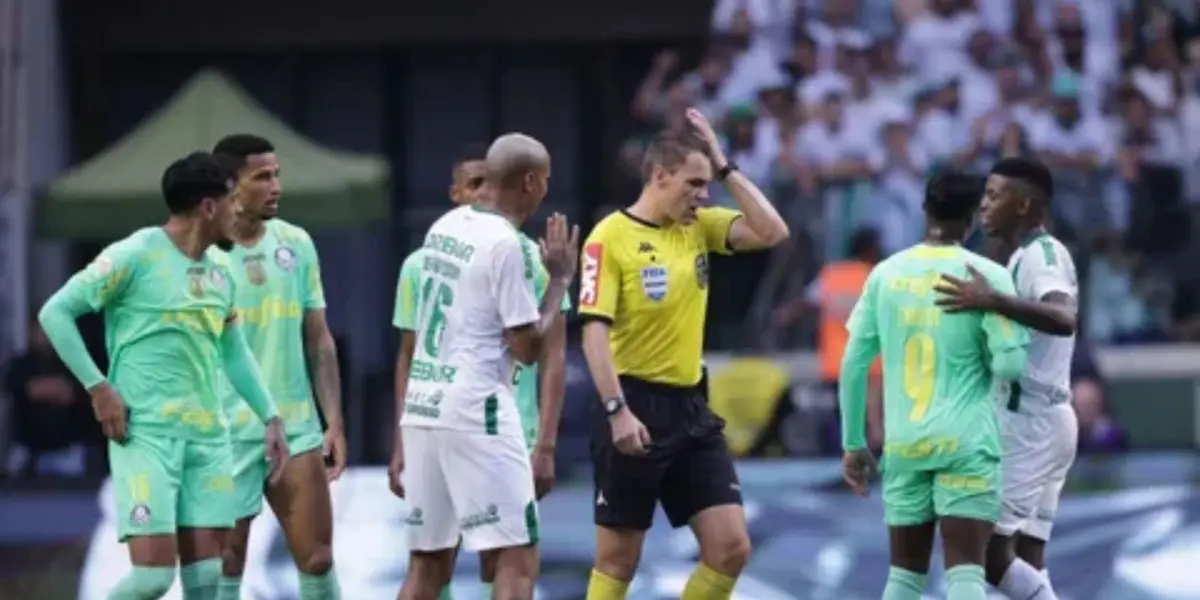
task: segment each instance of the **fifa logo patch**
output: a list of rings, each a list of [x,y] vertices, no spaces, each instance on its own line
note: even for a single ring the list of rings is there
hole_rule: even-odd
[[[707,258],[707,255],[702,253],[697,255],[694,262],[695,270],[695,274],[698,286],[702,290],[708,287],[709,279],[709,266]]]
[[[658,302],[664,299],[668,292],[668,272],[666,268],[658,265],[653,265],[641,268],[641,282],[644,294],[652,301]]]

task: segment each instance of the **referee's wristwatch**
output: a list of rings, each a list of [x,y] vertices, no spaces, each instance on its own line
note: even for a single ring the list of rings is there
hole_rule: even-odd
[[[621,397],[617,396],[604,399],[602,403],[603,408],[607,417],[612,417],[621,411],[626,405],[625,400]]]
[[[718,169],[715,177],[719,181],[725,181],[731,173],[739,169],[736,163],[729,161],[726,164]]]

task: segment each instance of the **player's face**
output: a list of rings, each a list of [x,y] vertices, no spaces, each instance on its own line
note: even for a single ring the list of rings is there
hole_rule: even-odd
[[[245,164],[239,172],[237,199],[238,209],[243,213],[262,220],[272,219],[277,216],[282,189],[280,181],[280,168],[277,156],[273,152],[248,156]]]
[[[1028,200],[1021,200],[1014,192],[1007,177],[1001,175],[991,174],[987,179],[985,189],[980,208],[980,215],[984,229],[988,236],[995,237],[1007,237],[1011,235],[1028,210]]]
[[[462,162],[454,171],[450,194],[452,200],[455,205],[471,205],[480,201],[485,190],[486,161],[481,160]]]
[[[701,153],[692,151],[681,166],[673,172],[662,169],[657,170],[655,180],[668,199],[667,206],[668,217],[676,223],[689,224],[696,220],[697,210],[708,200],[708,189],[713,177],[711,161]]]

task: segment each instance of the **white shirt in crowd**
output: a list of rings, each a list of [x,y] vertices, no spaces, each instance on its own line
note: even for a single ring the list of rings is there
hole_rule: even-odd
[[[961,65],[969,62],[965,50],[970,37],[980,27],[978,15],[969,11],[962,11],[948,18],[944,18],[931,12],[927,11],[912,20],[908,25],[898,47],[898,57],[901,63],[923,75],[930,73],[951,70],[961,71]]]
[[[405,403],[420,408],[404,412],[401,425],[482,433],[494,418],[499,435],[522,437],[523,433],[512,387],[514,361],[502,334],[506,330],[538,321],[538,302],[525,276],[527,263],[517,231],[503,216],[471,207],[456,208],[437,220],[426,235],[422,289],[430,292],[418,301],[417,340]]]
[[[1114,158],[1116,149],[1110,137],[1108,129],[1100,118],[1086,114],[1073,125],[1066,126],[1048,113],[1042,113],[1028,131],[1030,146],[1037,151],[1049,152],[1066,156],[1078,156],[1088,153],[1095,153],[1099,156],[1101,163],[1107,164]]]

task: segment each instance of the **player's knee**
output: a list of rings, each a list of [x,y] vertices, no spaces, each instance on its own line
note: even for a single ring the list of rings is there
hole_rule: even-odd
[[[439,593],[442,588],[449,583],[451,577],[455,555],[452,551],[437,551],[435,552],[410,552],[408,575],[406,580],[411,580],[423,590],[433,590]]]
[[[630,541],[619,541],[611,540],[605,543],[598,543],[597,548],[594,569],[604,574],[621,581],[631,581],[640,561],[641,549],[640,536],[635,544]]]
[[[987,581],[993,585],[997,585],[1002,578],[1015,557],[1013,547],[1013,537],[996,534],[990,538],[985,555],[985,569]]]
[[[701,560],[710,567],[724,574],[733,575],[739,574],[748,562],[752,552],[752,544],[748,534],[744,529],[724,535],[703,544],[701,548]]]
[[[311,575],[322,575],[330,571],[333,565],[333,559],[331,547],[324,545],[318,545],[299,561],[297,568],[302,572]]]
[[[128,577],[128,581],[137,598],[158,599],[167,595],[175,581],[175,568],[141,568],[135,567],[133,571]]]
[[[230,577],[236,577],[241,576],[244,570],[246,558],[246,547],[245,543],[231,543],[227,541],[223,546],[220,555],[222,562],[222,575]]]

